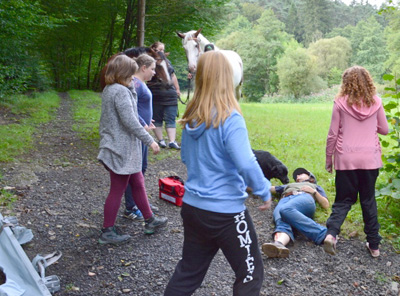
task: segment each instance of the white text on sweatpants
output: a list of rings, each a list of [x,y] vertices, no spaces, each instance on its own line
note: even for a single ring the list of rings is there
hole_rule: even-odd
[[[240,242],[240,246],[241,248],[245,248],[247,251],[247,259],[246,257],[247,270],[248,274],[246,276],[243,281],[244,284],[253,280],[253,276],[252,275],[254,271],[255,268],[254,263],[254,258],[251,254],[250,251],[250,247],[252,243],[252,241],[250,237],[250,232],[248,229],[247,221],[245,219],[245,213],[244,211],[239,214],[233,217],[235,218],[236,229],[239,235],[237,236]]]

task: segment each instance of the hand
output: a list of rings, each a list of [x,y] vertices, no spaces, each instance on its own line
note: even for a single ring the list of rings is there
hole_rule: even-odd
[[[177,92],[178,97],[182,96],[181,95],[181,94],[180,90],[175,91]]]
[[[270,199],[264,202],[263,205],[259,206],[258,209],[262,211],[264,211],[271,208],[272,200],[272,198],[270,198]]]
[[[154,124],[152,123],[151,123],[147,126],[149,128],[145,130],[149,131],[154,130],[156,128]]]
[[[302,186],[300,190],[302,191],[310,194],[313,195],[315,191],[312,187],[305,185],[306,186]]]
[[[189,80],[193,78],[193,77],[192,73],[189,72],[187,76]]]
[[[154,141],[150,146],[150,147],[153,151],[153,154],[158,154],[160,152],[160,148],[158,144]]]
[[[325,169],[330,173],[332,173],[332,164],[326,164]]]

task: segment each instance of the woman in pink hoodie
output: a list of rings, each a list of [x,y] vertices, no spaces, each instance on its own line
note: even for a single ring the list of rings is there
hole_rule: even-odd
[[[332,174],[332,165],[336,171],[335,183],[336,191],[335,201],[332,207],[332,213],[327,222],[327,235],[324,241],[324,252],[334,255],[336,251],[336,238],[351,206],[356,202],[359,195],[362,210],[364,223],[364,231],[367,237],[367,247],[373,257],[379,257],[379,245],[381,238],[379,234],[380,227],[377,217],[377,209],[375,197],[375,183],[379,173],[379,168],[382,167],[381,150],[378,133],[384,135],[388,133],[388,125],[381,99],[376,94],[376,90],[371,76],[365,68],[358,66],[354,66],[344,71],[342,78],[341,88],[334,102],[331,123],[327,138],[326,153],[326,170]]]

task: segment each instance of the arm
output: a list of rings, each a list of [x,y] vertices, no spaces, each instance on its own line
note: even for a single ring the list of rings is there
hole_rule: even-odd
[[[314,199],[322,208],[327,209],[329,208],[329,200],[324,196],[321,193],[321,192],[324,194],[326,193],[322,190],[323,191],[319,192],[318,190],[306,185],[301,188],[301,190],[308,193],[313,196]]]
[[[332,161],[334,151],[336,146],[337,139],[339,131],[340,117],[340,113],[339,109],[336,104],[334,104],[329,132],[328,133],[326,147],[326,167],[325,165],[326,170],[330,173],[332,173],[333,159]]]
[[[388,124],[386,116],[382,105],[381,105],[378,111],[377,122],[377,131],[378,133],[383,135],[387,135],[388,131]]]
[[[225,122],[223,126],[223,139],[225,143],[226,150],[235,165],[238,172],[244,180],[246,186],[252,188],[253,194],[261,197],[264,202],[271,199],[270,184],[269,180],[265,178],[253,152],[252,152],[244,119],[240,114],[234,111],[231,115]]]
[[[180,87],[176,76],[175,73],[172,73],[171,78],[174,86],[176,90],[179,97],[181,96]]]
[[[132,133],[140,140],[146,145],[149,146],[155,141],[150,135],[144,128],[140,123],[138,117],[134,114],[133,108],[137,108],[136,105],[132,105],[135,103],[131,98],[131,94],[132,95],[128,89],[122,86],[115,95],[114,104],[122,124],[127,130]]]

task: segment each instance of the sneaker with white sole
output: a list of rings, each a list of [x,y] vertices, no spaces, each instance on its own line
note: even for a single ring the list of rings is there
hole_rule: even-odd
[[[101,234],[99,240],[97,241],[101,244],[112,244],[117,245],[122,244],[128,242],[131,238],[131,236],[129,235],[122,234],[118,233],[115,227],[115,226],[111,227],[101,229]]]
[[[162,148],[166,148],[167,146],[164,139],[163,139],[159,141],[158,140],[158,145]]]
[[[144,232],[146,234],[152,234],[156,231],[155,230],[166,225],[168,218],[166,217],[162,217],[154,216],[154,214],[151,218],[145,221]]]
[[[158,213],[159,212],[159,208],[156,206],[152,204],[150,204],[150,207],[153,213]]]
[[[144,221],[144,218],[141,212],[138,208],[137,208],[136,207],[131,210],[125,210],[123,216],[124,218],[136,221]]]
[[[169,148],[180,150],[181,149],[179,145],[178,146],[177,142],[170,142],[168,146],[169,146]]]

